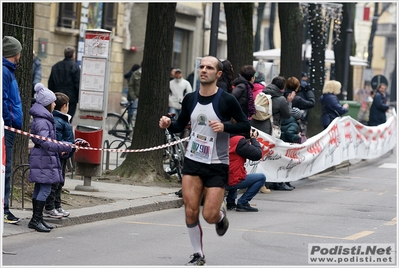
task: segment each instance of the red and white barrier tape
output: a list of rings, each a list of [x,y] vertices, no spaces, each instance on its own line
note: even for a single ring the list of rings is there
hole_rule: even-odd
[[[157,150],[169,147],[176,144],[180,143],[189,139],[189,137],[188,137],[175,141],[165,144],[149,148],[141,149],[107,149],[99,148],[85,147],[77,146],[74,144],[67,143],[41,136],[32,134],[24,131],[7,126],[4,126],[4,129],[14,132],[27,136],[33,137],[39,139],[49,141],[55,143],[73,147],[74,148],[86,150],[100,151],[117,152],[144,152]]]

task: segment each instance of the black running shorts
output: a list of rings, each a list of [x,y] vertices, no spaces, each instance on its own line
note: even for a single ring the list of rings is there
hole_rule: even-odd
[[[228,182],[229,166],[225,164],[207,164],[194,161],[186,157],[184,161],[182,172],[183,174],[195,176],[199,176],[202,180],[205,187],[216,187],[225,188]]]

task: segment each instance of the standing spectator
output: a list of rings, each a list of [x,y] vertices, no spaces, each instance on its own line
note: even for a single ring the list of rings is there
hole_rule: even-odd
[[[5,126],[21,129],[23,116],[22,105],[18,84],[15,75],[16,68],[19,65],[22,47],[20,42],[15,38],[11,36],[4,36],[3,41],[3,46],[2,51],[3,55],[2,90],[3,105],[2,114]],[[4,133],[5,135],[5,139],[6,155],[5,153],[6,164],[4,188],[4,222],[15,224],[21,220],[12,214],[9,208],[10,184],[10,180],[12,168],[12,153],[15,137],[15,132],[5,129]]]
[[[300,84],[299,80],[295,77],[289,77],[286,81],[283,96],[288,100],[291,96],[293,102],[297,96],[296,94],[300,88]],[[302,136],[298,136],[298,130],[299,126],[295,119],[293,117],[294,113],[296,115],[296,111],[300,112],[302,118],[302,115],[303,111],[295,107],[293,107],[289,109],[290,111],[290,116],[287,118],[282,118],[281,121],[281,134],[280,139],[284,141],[286,138],[287,133],[287,129],[285,129],[286,133],[285,132],[285,137],[283,137],[283,127],[285,126],[286,128],[287,121],[293,119],[295,124],[296,137],[294,138],[298,138],[297,142],[299,143]],[[278,183],[274,182],[269,184],[269,188],[273,190],[281,190],[290,191],[294,189],[296,187],[290,186],[292,185],[288,182],[284,182]],[[273,103],[274,105],[274,100]]]
[[[255,101],[257,95],[264,90],[266,86],[265,79],[265,75],[261,72],[257,71],[255,74],[255,77],[253,85],[254,86],[253,91],[253,97]]]
[[[221,76],[218,80],[217,82],[217,86],[229,93],[232,93],[232,86],[234,78],[233,67],[230,61],[228,60],[224,60],[223,62],[222,60],[223,67],[223,71]]]
[[[293,107],[291,111],[291,116],[287,119],[283,119],[281,123],[281,135],[280,139],[288,143],[301,143],[303,134],[300,125],[300,119],[304,116],[304,111],[301,110],[295,107]],[[296,188],[289,182],[283,182],[279,183],[275,183],[269,188],[276,190],[283,190],[290,191]]]
[[[361,106],[358,113],[358,121],[364,125],[366,125],[366,127],[369,123],[369,119],[371,106],[373,102],[374,97],[376,92],[376,90],[371,90],[369,94],[370,95],[366,95],[366,100],[362,100],[361,102]]]
[[[169,113],[175,113],[177,118],[180,114],[181,110],[181,103],[183,98],[187,93],[191,93],[193,91],[191,86],[189,82],[185,79],[183,78],[181,69],[176,69],[175,72],[175,78],[172,80],[170,80],[169,99]]]
[[[233,83],[234,89],[233,87],[232,93],[236,98],[240,104],[241,107],[244,113],[250,119],[256,112],[253,95],[253,90],[254,76],[256,71],[252,65],[245,65],[240,69],[239,77],[234,80]]]
[[[134,71],[133,71],[128,83],[128,92],[127,97],[128,101],[132,102],[133,100],[133,106],[130,107],[128,111],[128,124],[132,123],[132,120],[135,120],[136,118],[137,111],[139,98],[142,69],[142,65],[140,66]]]
[[[371,126],[377,126],[386,122],[386,112],[389,112],[389,106],[385,103],[387,103],[387,97],[386,93],[387,85],[383,83],[381,83],[377,88],[376,92],[374,96],[373,101],[370,108],[369,120],[368,125]]]
[[[124,77],[127,81],[128,83],[134,71],[138,70],[140,67],[140,65],[138,64],[134,64],[129,71],[130,72],[125,73],[124,76]]]
[[[300,84],[301,88],[305,91],[311,89],[311,87],[309,83],[308,82],[308,76],[306,72],[302,72],[301,75],[301,79]]]
[[[262,72],[258,71],[255,74],[254,87],[253,92],[254,100],[255,100],[257,95],[265,89],[266,85],[265,79],[265,75]],[[266,187],[266,184],[264,184],[260,189],[259,191],[262,193],[267,194],[271,193],[271,190]]]
[[[278,76],[272,79],[271,84],[267,85],[263,92],[272,96],[272,108],[273,124],[277,126],[281,126],[281,120],[285,118],[290,118],[290,113],[291,108],[290,106],[292,101],[295,96],[295,92],[293,92],[286,97],[288,98],[283,97],[283,92],[285,85],[286,81],[284,77]],[[257,129],[270,135],[272,134],[272,128],[270,119],[265,119],[267,120],[262,121],[251,119],[251,125]]]
[[[302,76],[300,83],[300,86],[293,101],[292,102],[292,107],[296,107],[304,111],[304,114],[300,122],[302,133],[305,137],[306,135],[308,120],[308,114],[309,110],[313,108],[315,105],[316,99],[315,101],[315,96],[313,90],[309,84],[307,74],[303,71]]]
[[[74,135],[72,127],[69,121],[70,115],[67,114],[69,107],[69,100],[68,96],[63,93],[57,92],[55,94],[56,98],[55,103],[55,107],[53,113],[52,113],[55,121],[56,131],[56,140],[69,143],[74,143]],[[73,152],[75,152],[75,148],[70,153],[62,155],[60,157],[61,166],[62,170],[62,176],[63,180],[61,182],[52,184],[50,193],[45,202],[44,214],[48,216],[53,218],[57,218],[68,217],[70,213],[64,210],[61,205],[61,195],[65,180],[65,175],[67,160],[68,159],[73,156]]]
[[[321,123],[325,130],[329,125],[336,117],[340,117],[344,114],[348,112],[349,106],[347,103],[341,105],[337,96],[341,91],[341,83],[334,80],[330,80],[325,83],[322,92],[322,94],[319,99],[322,105]]]
[[[234,135],[230,138],[229,157],[230,161],[229,168],[229,175],[228,186],[225,188],[228,193],[226,198],[227,204],[227,209],[231,210],[235,209],[240,212],[258,212],[257,208],[252,207],[249,203],[255,195],[259,192],[260,188],[264,186],[266,181],[266,176],[262,173],[255,173],[247,174],[245,166],[246,160],[259,161],[262,157],[262,149],[259,142],[257,141],[258,133],[255,129],[251,129],[249,137],[250,139],[248,142],[245,136],[238,135]],[[237,189],[246,189],[245,193],[237,200],[237,204],[234,202],[237,197]]]
[[[75,114],[79,97],[80,71],[80,67],[75,61],[75,49],[69,46],[64,49],[64,60],[58,62],[52,67],[48,83],[49,90],[65,93],[70,99],[69,105],[69,109],[68,114],[71,115],[71,123]]]
[[[255,100],[257,95],[265,89],[266,85],[265,80],[265,76],[262,72],[258,71],[255,74],[253,94],[254,101]],[[265,184],[260,188],[259,192],[267,194],[272,192],[267,188]]]
[[[175,72],[176,68],[175,67],[171,67],[170,70],[170,80],[173,80],[175,77]]]
[[[32,98],[34,98],[34,94],[35,94],[34,88],[36,84],[41,82],[42,76],[42,68],[41,61],[36,55],[34,49],[33,52],[33,57],[32,76]]]
[[[225,190],[228,182],[229,162],[228,150],[229,146],[229,133],[249,133],[250,125],[246,116],[242,111],[236,98],[216,86],[217,79],[221,76],[223,66],[219,59],[213,56],[207,56],[201,59],[198,74],[201,85],[199,90],[192,93],[187,94],[183,100],[181,113],[177,120],[172,120],[168,117],[162,116],[159,121],[159,126],[163,129],[167,128],[172,133],[181,133],[191,119],[191,133],[188,148],[184,159],[182,185],[182,191],[185,208],[185,219],[187,230],[194,252],[191,259],[186,265],[205,265],[206,261],[203,251],[202,234],[203,234],[199,219],[200,205],[202,195],[204,200],[202,214],[206,222],[210,224],[215,224],[217,234],[222,237],[228,229],[229,224],[225,202],[223,202]],[[232,119],[237,123],[231,124]]]
[[[195,69],[187,76],[186,80],[187,80],[190,84],[193,89],[194,89],[194,79],[195,73],[194,75]],[[195,64],[194,63],[194,68],[195,68]]]
[[[71,146],[56,143],[49,140],[32,137],[32,141],[34,145],[30,152],[29,159],[29,163],[30,171],[28,181],[35,183],[32,197],[33,207],[33,215],[27,227],[34,229],[39,232],[49,232],[53,228],[43,221],[43,210],[47,198],[51,191],[52,184],[63,182],[60,159],[61,154],[69,154],[72,150]],[[52,113],[56,105],[55,103],[56,97],[54,93],[49,89],[45,88],[43,84],[39,83],[35,85],[36,97],[36,101],[28,112],[33,118],[30,131],[31,134],[41,136],[50,139],[56,139],[56,125]]]

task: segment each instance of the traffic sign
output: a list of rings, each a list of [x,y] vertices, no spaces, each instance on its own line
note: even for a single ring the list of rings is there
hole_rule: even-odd
[[[371,81],[371,86],[373,90],[376,90],[379,84],[383,83],[387,85],[388,87],[388,81],[386,77],[382,75],[377,75],[373,77]]]

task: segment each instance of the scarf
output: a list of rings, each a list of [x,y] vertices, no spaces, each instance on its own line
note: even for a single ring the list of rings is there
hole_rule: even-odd
[[[248,116],[249,118],[256,113],[256,107],[255,109],[254,99],[253,95],[252,88],[249,83],[246,83],[247,92],[248,102]]]

